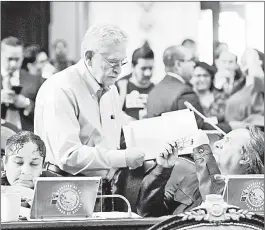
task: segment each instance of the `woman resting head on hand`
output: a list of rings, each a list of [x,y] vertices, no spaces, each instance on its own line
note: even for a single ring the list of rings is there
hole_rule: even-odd
[[[18,133],[17,133],[9,138],[6,143],[5,155],[3,159],[6,181],[5,185],[18,186],[26,187],[32,189],[34,188],[34,183],[35,179],[39,177],[42,173],[43,164],[45,159],[46,154],[46,150],[44,142],[40,138],[40,137],[31,132],[27,131],[23,131]],[[3,177],[1,183],[3,186]]]

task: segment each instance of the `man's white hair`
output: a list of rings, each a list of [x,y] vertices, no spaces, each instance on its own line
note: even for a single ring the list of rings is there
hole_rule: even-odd
[[[97,25],[92,25],[88,30],[84,37],[83,41],[81,45],[81,57],[85,59],[85,55],[87,51],[91,51],[96,52],[100,50],[104,45],[111,43],[119,44],[128,41],[128,37],[126,33],[119,27],[115,25],[109,24],[101,24]]]

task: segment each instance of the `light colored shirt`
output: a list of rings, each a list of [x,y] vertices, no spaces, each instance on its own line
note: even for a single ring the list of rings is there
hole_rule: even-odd
[[[3,69],[1,69],[1,75],[3,79],[2,80],[3,89],[8,89],[6,88],[12,89],[9,87],[15,86],[19,86],[20,84],[20,77],[19,70],[15,71],[12,75],[12,77],[11,78],[8,72],[7,72]],[[21,129],[22,128],[20,115],[18,110],[7,109],[5,119],[5,121],[10,123],[14,125],[19,129]],[[9,78],[11,79],[8,79]]]
[[[179,75],[175,73],[171,72],[168,72],[165,74],[173,77],[177,79],[184,84],[186,83],[184,79]]]
[[[121,108],[117,88],[113,86],[103,95],[99,98],[98,93],[101,88],[86,67],[84,61],[82,60],[76,64],[50,77],[41,87],[36,98],[34,124],[36,134],[40,136],[45,143],[47,150],[46,160],[60,167],[61,169],[74,175],[80,173],[90,176],[101,176],[104,178],[110,178],[113,172],[112,168],[126,167],[125,150],[118,150],[120,146],[120,138],[122,122]]]

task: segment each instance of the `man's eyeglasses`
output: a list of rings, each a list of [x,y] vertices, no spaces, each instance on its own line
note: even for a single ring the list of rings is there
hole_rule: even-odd
[[[115,68],[118,67],[123,66],[129,62],[127,61],[129,60],[125,59],[121,61],[110,61],[102,55],[102,56],[104,60],[111,68]]]

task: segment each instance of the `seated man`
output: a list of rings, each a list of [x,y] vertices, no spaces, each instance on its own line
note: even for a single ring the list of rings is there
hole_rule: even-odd
[[[193,157],[195,162],[196,172],[188,174],[179,182],[177,175],[170,174],[177,159],[177,153],[176,146],[171,145],[172,148],[157,157],[157,165],[144,179],[139,194],[137,202],[137,212],[142,216],[159,216],[182,213],[200,205],[208,194],[222,194],[225,183],[218,174],[228,175],[247,174],[264,174],[264,164],[263,160],[264,154],[264,134],[257,128],[250,126],[245,129],[240,129],[234,130],[229,133],[221,140],[215,143],[213,150],[209,147],[209,140],[205,133],[201,131],[195,138],[191,138],[193,149]],[[171,180],[171,185],[165,186],[171,175],[176,180]]]

